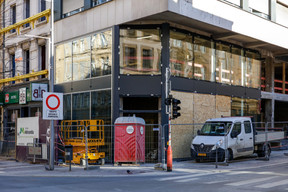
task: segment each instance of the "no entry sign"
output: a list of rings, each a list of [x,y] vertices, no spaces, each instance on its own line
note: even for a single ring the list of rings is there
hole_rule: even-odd
[[[44,92],[43,95],[43,119],[52,120],[63,120],[63,93],[58,93]]]

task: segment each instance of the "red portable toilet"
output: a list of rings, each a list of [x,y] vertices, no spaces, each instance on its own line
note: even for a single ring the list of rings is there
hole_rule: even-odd
[[[140,118],[139,118],[134,115],[133,117],[120,117],[116,119],[115,124],[115,139],[114,162],[117,163],[137,163],[139,162],[144,163],[145,161],[145,123],[144,119]]]

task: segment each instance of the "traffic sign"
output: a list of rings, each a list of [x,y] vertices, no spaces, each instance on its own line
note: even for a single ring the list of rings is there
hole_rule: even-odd
[[[43,119],[52,120],[63,120],[63,93],[58,93],[44,92],[43,95]]]

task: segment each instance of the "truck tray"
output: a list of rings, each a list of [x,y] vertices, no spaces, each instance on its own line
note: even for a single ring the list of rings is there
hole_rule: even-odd
[[[281,140],[284,139],[284,132],[282,131],[277,131],[275,132],[267,132],[267,140],[268,142],[273,141]],[[260,143],[264,143],[266,139],[266,136],[265,131],[257,131],[257,134],[255,136],[255,142],[256,144]]]

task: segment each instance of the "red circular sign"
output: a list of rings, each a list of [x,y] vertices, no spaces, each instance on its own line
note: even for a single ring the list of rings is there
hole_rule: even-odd
[[[49,95],[46,99],[46,103],[47,107],[51,110],[56,110],[60,105],[60,101],[59,97],[54,94]],[[49,98],[52,98],[50,97],[55,97],[57,99],[58,103],[56,107],[51,107],[48,103]]]

